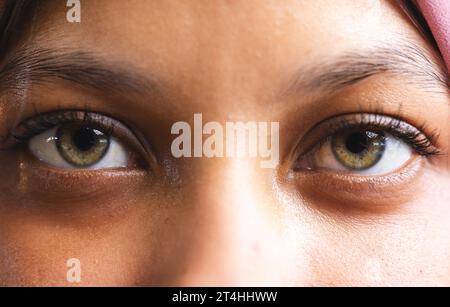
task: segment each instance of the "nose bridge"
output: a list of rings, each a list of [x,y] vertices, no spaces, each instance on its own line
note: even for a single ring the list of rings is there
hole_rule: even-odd
[[[223,159],[219,161],[210,161],[209,166],[204,166],[193,188],[192,207],[196,215],[196,222],[193,231],[196,238],[191,246],[189,267],[180,281],[181,284],[192,285],[212,284],[221,285],[240,285],[264,283],[264,277],[270,276],[267,282],[276,280],[276,270],[268,272],[274,268],[275,258],[273,252],[276,248],[278,232],[276,224],[270,217],[271,213],[267,203],[261,202],[264,193],[263,181],[264,173],[255,170],[258,164],[248,159]]]

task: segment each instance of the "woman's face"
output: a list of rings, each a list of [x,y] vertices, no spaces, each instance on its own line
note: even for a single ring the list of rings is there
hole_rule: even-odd
[[[74,285],[67,277],[73,258],[81,270],[81,285],[211,285],[228,286],[333,285],[450,285],[450,176],[448,167],[450,99],[440,58],[393,1],[224,0],[220,1],[129,1],[81,0],[81,22],[69,23],[65,15],[70,8],[52,1],[41,5],[27,32],[0,63],[0,135],[13,134],[0,144],[0,285]],[[262,123],[256,137],[250,133],[242,139],[263,144],[265,126],[272,127],[266,140],[276,167],[261,167],[268,158],[260,147],[255,156],[237,153],[245,144],[235,143],[236,154],[207,158],[204,141],[215,134],[214,151],[220,156],[221,139],[228,149],[227,123]],[[182,131],[174,128],[179,121],[191,126],[192,152],[186,142],[178,146],[193,156],[177,157],[174,142]],[[202,114],[202,127],[194,126],[194,118]],[[214,131],[202,131],[210,121]],[[194,157],[194,150],[200,150],[201,157]]]

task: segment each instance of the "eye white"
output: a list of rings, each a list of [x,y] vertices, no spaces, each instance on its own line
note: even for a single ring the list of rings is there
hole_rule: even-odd
[[[385,149],[380,160],[370,168],[362,170],[354,170],[346,167],[340,163],[333,153],[332,144],[331,139],[325,142],[314,155],[314,164],[319,168],[347,172],[363,176],[385,175],[386,174],[395,171],[399,169],[412,158],[413,152],[413,148],[400,139],[389,134],[385,134],[386,140]]]
[[[57,128],[53,128],[33,137],[29,142],[29,149],[34,156],[41,161],[55,167],[70,169],[80,169],[80,167],[76,167],[66,161],[60,153],[57,147],[57,138],[56,136]],[[129,154],[116,138],[112,137],[111,136],[109,148],[101,160],[95,164],[81,169],[92,170],[127,167],[129,159]]]

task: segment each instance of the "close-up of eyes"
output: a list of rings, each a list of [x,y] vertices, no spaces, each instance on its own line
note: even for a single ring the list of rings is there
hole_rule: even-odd
[[[429,156],[437,154],[438,150],[433,144],[432,137],[427,136],[417,128],[398,119],[376,114],[351,114],[332,118],[321,123],[311,132],[325,135],[318,144],[301,157],[294,168],[298,170],[323,170],[348,173],[363,176],[378,176],[397,171],[417,156]],[[136,155],[127,143],[123,139],[123,135],[119,138],[114,135],[115,131],[126,131],[126,137],[133,139],[134,143],[138,143],[130,130],[118,121],[105,116],[93,113],[73,112],[64,112],[44,114],[22,123],[14,133],[14,138],[22,143],[26,143],[30,153],[40,161],[54,167],[66,169],[78,169],[93,170],[126,168],[130,166]]]
[[[51,166],[64,169],[93,170],[126,168],[131,167],[137,155],[134,147],[129,145],[130,141],[136,148],[138,143],[130,130],[118,121],[99,114],[83,112],[66,112],[42,114],[21,124],[17,130],[13,132],[13,136],[17,141],[26,145],[30,153],[38,160]]]
[[[397,171],[418,156],[431,156],[439,153],[438,149],[433,145],[433,136],[429,137],[419,129],[401,120],[387,116],[375,114],[352,114],[328,120],[320,124],[315,131],[326,130],[321,133],[326,135],[320,142],[300,158],[296,165],[296,170],[322,170],[352,174],[362,176],[381,176]]]

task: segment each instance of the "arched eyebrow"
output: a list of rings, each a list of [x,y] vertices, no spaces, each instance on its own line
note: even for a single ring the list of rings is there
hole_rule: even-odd
[[[318,91],[325,92],[336,91],[378,74],[387,73],[402,77],[405,83],[413,84],[423,90],[431,92],[444,92],[448,91],[449,78],[442,66],[436,63],[417,46],[409,42],[388,46],[379,46],[357,51],[353,50],[321,62],[310,64],[305,67],[298,69],[284,94],[293,92]],[[16,89],[38,83],[42,83],[58,79],[68,81],[97,90],[114,94],[144,94],[149,91],[156,92],[162,87],[151,74],[140,75],[133,69],[122,63],[112,63],[107,59],[86,51],[75,51],[71,49],[57,49],[26,48],[15,51],[0,68],[0,90]]]
[[[443,64],[434,62],[431,56],[426,54],[420,47],[410,42],[405,41],[385,46],[382,44],[362,50],[353,50],[329,59],[299,69],[288,86],[286,93],[312,91],[320,91],[325,92],[336,91],[376,75],[383,74],[390,74],[394,76],[402,77],[405,83],[412,84],[425,91],[443,93],[448,91],[450,79],[446,73]]]

